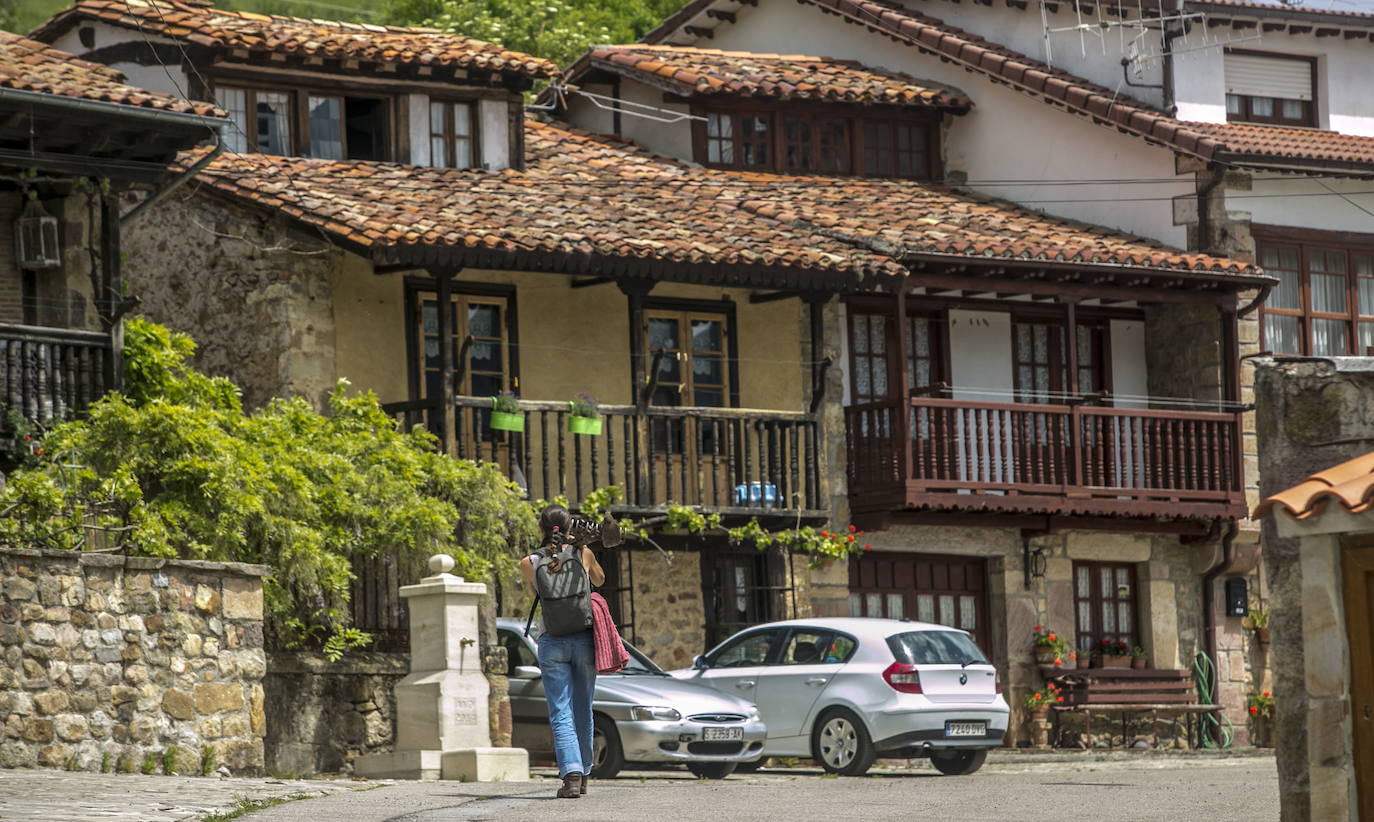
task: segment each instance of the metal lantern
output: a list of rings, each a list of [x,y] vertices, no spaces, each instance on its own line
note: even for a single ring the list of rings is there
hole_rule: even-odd
[[[58,227],[58,219],[47,213],[38,201],[30,199],[15,224],[16,247],[19,267],[27,269],[44,269],[61,265]]]

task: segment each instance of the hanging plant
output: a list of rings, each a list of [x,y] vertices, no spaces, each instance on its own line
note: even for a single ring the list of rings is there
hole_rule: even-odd
[[[525,419],[520,409],[518,401],[513,393],[508,391],[492,397],[493,408],[490,416],[489,425],[492,430],[498,430],[520,432],[525,431]]]
[[[570,433],[595,436],[602,435],[602,422],[596,400],[584,391],[569,402],[570,412],[567,429]]]

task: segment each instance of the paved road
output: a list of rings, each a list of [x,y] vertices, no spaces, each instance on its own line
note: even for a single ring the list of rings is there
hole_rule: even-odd
[[[554,799],[555,780],[548,779],[525,786],[429,783],[404,783],[381,789],[287,804],[241,817],[246,822],[319,822],[324,819],[357,822],[423,822],[555,820],[559,822],[685,822],[689,820],[862,820],[959,819],[971,822],[1052,819],[1174,820],[1193,819],[1269,822],[1279,817],[1277,782],[1272,758],[1139,760],[1128,762],[1058,763],[989,766],[974,776],[958,778],[941,777],[931,770],[890,771],[860,779],[826,778],[815,772],[766,772],[719,781],[698,781],[681,772],[635,772],[607,782],[594,783],[587,797],[572,801]]]
[[[574,801],[553,799],[556,782],[547,771],[528,783],[298,781],[107,775],[25,770],[0,770],[0,819],[4,822],[177,822],[197,820],[210,811],[229,809],[238,797],[262,798],[306,793],[314,797],[243,815],[242,822],[523,822],[527,820],[566,822],[659,822],[783,820],[906,820],[916,817],[992,822],[1049,819],[1178,820],[1268,822],[1279,819],[1277,783],[1272,757],[1145,756],[1096,761],[1068,753],[1055,761],[992,763],[971,777],[940,777],[927,767],[881,771],[864,778],[828,778],[816,771],[778,770],[703,782],[679,770],[629,772],[614,780],[594,782],[588,796]]]

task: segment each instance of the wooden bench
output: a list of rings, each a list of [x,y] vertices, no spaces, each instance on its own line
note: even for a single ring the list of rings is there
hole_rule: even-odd
[[[1221,705],[1197,703],[1191,670],[1155,669],[1096,668],[1047,671],[1047,676],[1063,687],[1064,704],[1054,706],[1056,739],[1060,737],[1059,719],[1068,713],[1081,713],[1085,716],[1088,748],[1093,748],[1092,718],[1094,713],[1122,712],[1122,737],[1125,742],[1127,717],[1131,714],[1151,713],[1152,744],[1158,746],[1157,721],[1160,713],[1182,713],[1186,715],[1187,735],[1195,748],[1201,745],[1202,722],[1194,722],[1194,717],[1221,711]]]

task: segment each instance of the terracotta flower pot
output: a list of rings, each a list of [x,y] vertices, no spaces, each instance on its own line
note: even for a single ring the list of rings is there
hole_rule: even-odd
[[[1076,667],[1079,669],[1089,669],[1092,664],[1092,659],[1087,653],[1079,653],[1076,660]]]
[[[1030,710],[1029,716],[1033,720],[1043,721],[1048,719],[1049,710],[1049,706],[1041,706]]]
[[[1259,627],[1255,629],[1256,637],[1261,644],[1268,644],[1270,640],[1270,628],[1266,626],[1264,627]]]
[[[1036,647],[1034,651],[1036,662],[1041,665],[1053,665],[1056,659],[1060,658],[1055,650],[1051,648]]]
[[[1131,658],[1127,655],[1110,655],[1104,654],[1101,658],[1101,667],[1106,668],[1131,668]]]
[[[1131,663],[1131,668],[1138,670],[1143,670],[1147,668],[1148,659],[1144,658],[1132,658]]]

